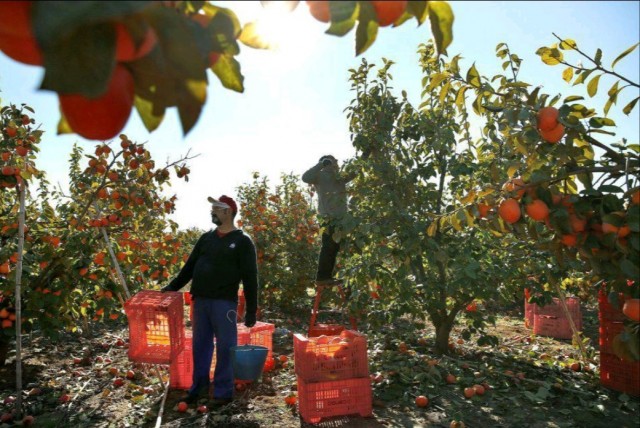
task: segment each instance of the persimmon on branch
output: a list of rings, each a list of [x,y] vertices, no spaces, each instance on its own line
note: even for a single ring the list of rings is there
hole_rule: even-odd
[[[197,123],[207,98],[208,70],[213,72],[225,88],[238,92],[244,92],[244,78],[238,56],[241,44],[252,48],[265,49],[270,47],[257,31],[256,23],[241,25],[233,10],[202,1],[113,1],[91,2],[65,1],[48,2],[22,1],[0,1],[0,49],[14,60],[44,68],[44,76],[40,88],[58,93],[62,114],[57,133],[76,133],[88,139],[108,140],[118,135],[127,123],[134,106],[148,131],[152,132],[161,124],[168,108],[177,108],[184,135]],[[307,1],[312,17],[329,24],[326,34],[342,37],[355,28],[356,55],[363,53],[374,43],[380,26],[398,26],[414,17],[421,26],[428,18],[439,54],[445,52],[452,40],[453,13],[448,3],[443,1]],[[295,9],[299,1],[289,1],[289,10]],[[271,7],[271,2],[263,1],[264,7]]]

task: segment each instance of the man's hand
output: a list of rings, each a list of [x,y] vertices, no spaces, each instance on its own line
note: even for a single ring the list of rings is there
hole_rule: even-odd
[[[251,313],[247,312],[245,315],[245,321],[244,325],[248,328],[249,328],[253,327],[256,323],[256,313]]]

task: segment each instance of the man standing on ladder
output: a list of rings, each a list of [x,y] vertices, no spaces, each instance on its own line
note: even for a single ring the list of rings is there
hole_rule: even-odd
[[[303,182],[314,185],[318,196],[318,213],[321,221],[322,235],[322,243],[318,261],[316,280],[316,285],[334,285],[341,284],[341,281],[333,277],[333,272],[340,244],[333,239],[336,222],[347,212],[347,201],[346,184],[353,179],[355,175],[344,176],[340,174],[338,161],[333,155],[326,155],[321,157],[318,163],[305,172],[302,176]]]

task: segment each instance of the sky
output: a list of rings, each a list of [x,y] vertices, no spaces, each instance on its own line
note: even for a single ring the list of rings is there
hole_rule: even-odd
[[[272,185],[278,184],[282,173],[301,174],[316,163],[321,155],[332,154],[341,161],[355,155],[344,110],[355,96],[350,90],[348,69],[358,67],[363,59],[380,66],[383,57],[396,63],[391,69],[395,94],[406,89],[410,103],[417,107],[420,103],[421,79],[417,49],[431,37],[428,21],[419,27],[414,19],[397,28],[380,28],[376,42],[363,55],[355,56],[355,30],[342,37],[323,34],[328,25],[312,19],[304,1],[291,13],[267,11],[257,2],[213,2],[234,10],[242,24],[261,20],[265,35],[280,46],[275,50],[257,50],[242,45],[238,58],[245,78],[245,92],[240,94],[224,89],[213,73],[209,72],[208,99],[198,122],[188,135],[183,136],[176,109],[169,109],[159,128],[149,134],[135,111],[123,131],[133,141],[146,142],[158,166],[188,153],[199,156],[189,162],[191,173],[187,183],[172,176],[173,186],[165,193],[177,195],[176,211],[171,217],[183,229],[194,227],[207,230],[211,225],[207,196],[229,195],[235,198],[237,186],[251,182],[254,170],[267,177]],[[474,62],[480,74],[489,77],[502,72],[494,51],[497,43],[504,42],[523,60],[519,77],[525,82],[542,86],[545,93],[586,96],[585,104],[601,109],[606,99],[602,96],[615,81],[602,77],[598,96],[589,99],[584,86],[572,87],[561,80],[562,66],[551,67],[543,64],[534,51],[557,41],[553,35],[574,39],[582,50],[592,56],[599,47],[603,52],[603,64],[608,67],[621,52],[639,41],[640,1],[618,2],[511,2],[450,2],[455,15],[453,42],[448,49],[449,58],[460,53],[463,76]],[[0,53],[0,101],[2,105],[26,103],[35,109],[35,118],[45,132],[37,164],[45,171],[50,182],[67,190],[70,151],[75,143],[92,153],[98,142],[86,140],[76,135],[55,135],[60,111],[55,93],[38,90],[43,74],[42,68],[20,64]],[[625,138],[635,143],[640,139],[638,107],[629,117],[619,113],[625,104],[638,96],[638,90],[627,89],[609,115],[617,124],[616,135],[609,142]],[[636,82],[640,81],[638,54],[637,50],[616,65],[616,71]],[[569,55],[574,64],[578,56]]]

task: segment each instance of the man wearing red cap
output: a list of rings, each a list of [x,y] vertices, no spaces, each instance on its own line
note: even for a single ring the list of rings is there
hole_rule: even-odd
[[[205,233],[200,237],[181,271],[162,291],[177,291],[191,281],[191,292],[193,300],[193,382],[185,401],[192,403],[208,396],[210,385],[209,375],[214,348],[214,336],[216,341],[216,363],[214,376],[213,401],[210,405],[219,406],[231,402],[234,388],[234,377],[230,349],[237,344],[237,309],[239,284],[242,280],[246,303],[245,326],[252,327],[256,322],[258,279],[256,252],[254,244],[250,237],[235,227],[234,220],[237,213],[237,204],[231,197],[224,195],[217,199],[209,197],[208,201],[212,204],[211,217],[217,228]]]

